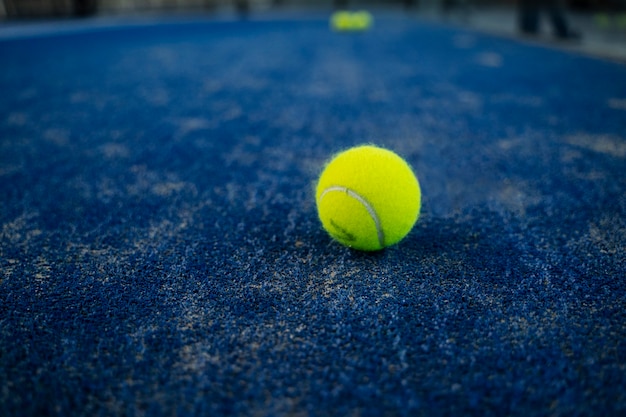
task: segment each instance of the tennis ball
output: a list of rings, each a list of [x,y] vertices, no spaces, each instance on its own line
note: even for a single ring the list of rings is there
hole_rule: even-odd
[[[352,22],[352,14],[347,11],[338,11],[331,14],[330,24],[331,28],[335,30],[340,31],[351,30]]]
[[[376,146],[366,145],[352,148],[336,155],[326,166],[320,176],[316,189],[316,200],[319,217],[324,228],[333,238],[346,246],[363,251],[376,251],[399,242],[407,235],[417,221],[421,205],[421,192],[418,180],[407,163],[399,156],[393,152]]]
[[[332,14],[330,20],[330,25],[333,30],[340,31],[363,31],[369,29],[373,22],[373,17],[369,12],[365,11],[349,12],[351,11],[337,11]]]
[[[373,19],[371,14],[366,11],[357,11],[352,14],[352,22],[351,20],[353,30],[365,30],[369,29],[372,24]]]

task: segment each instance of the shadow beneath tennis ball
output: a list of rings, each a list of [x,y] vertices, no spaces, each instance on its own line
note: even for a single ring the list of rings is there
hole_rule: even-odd
[[[373,251],[367,251],[357,250],[352,248],[348,248],[350,254],[353,259],[358,260],[380,260],[388,258],[389,248],[385,248],[381,250]]]

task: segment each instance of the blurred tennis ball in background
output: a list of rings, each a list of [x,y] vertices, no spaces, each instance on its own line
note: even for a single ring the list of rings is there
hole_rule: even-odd
[[[357,11],[352,14],[352,26],[354,30],[366,30],[370,28],[372,24],[373,20],[372,16],[369,12],[365,11]]]
[[[373,25],[373,16],[368,12],[363,10],[355,12],[345,11],[337,11],[332,14],[330,20],[330,28],[336,31],[362,31],[367,30]]]

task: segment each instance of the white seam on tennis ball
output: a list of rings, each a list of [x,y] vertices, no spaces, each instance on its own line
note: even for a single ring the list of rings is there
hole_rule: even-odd
[[[319,198],[319,202],[321,202],[325,195],[331,192],[342,192],[355,199],[363,205],[374,222],[376,228],[378,240],[381,248],[385,248],[384,241],[384,234],[381,223],[375,210],[371,204],[363,197],[356,192],[346,187],[340,186],[332,186],[325,189],[322,193]]]

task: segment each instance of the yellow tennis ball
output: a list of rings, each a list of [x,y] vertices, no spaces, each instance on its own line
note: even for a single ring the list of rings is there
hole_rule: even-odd
[[[351,248],[367,251],[376,251],[399,242],[410,232],[418,218],[421,205],[421,192],[418,180],[408,164],[394,152],[375,146],[366,145],[352,148],[337,155],[328,163],[321,174],[316,189],[316,198],[318,214],[324,228],[334,239]]]
[[[373,20],[372,15],[368,12],[363,10],[361,11],[357,11],[352,14],[351,24],[353,30],[365,30],[369,29],[372,24]]]
[[[330,25],[332,29],[338,31],[342,31],[351,30],[352,26],[352,14],[347,11],[335,11],[331,16],[330,21]]]
[[[353,12],[343,10],[337,11],[332,14],[330,20],[330,27],[336,31],[363,31],[368,29],[372,26],[373,18],[369,12],[363,10],[361,11]]]

